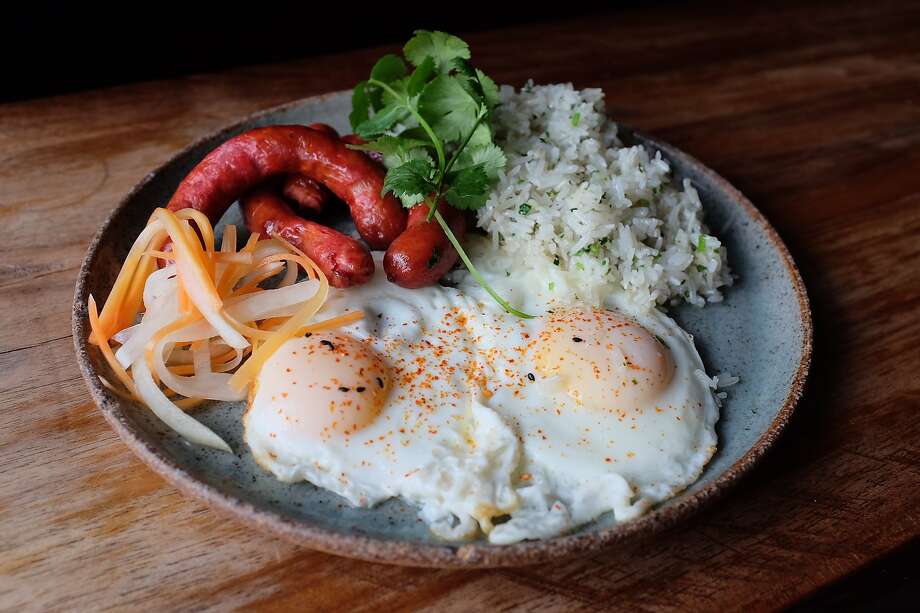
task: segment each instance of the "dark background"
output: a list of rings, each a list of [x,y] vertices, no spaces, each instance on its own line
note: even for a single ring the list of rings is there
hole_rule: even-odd
[[[64,94],[84,90],[274,62],[406,41],[420,22],[427,28],[462,33],[605,12],[627,12],[639,4],[674,5],[676,1],[639,2],[586,0],[549,7],[540,3],[466,2],[457,3],[441,0],[415,9],[404,3],[378,3],[368,6],[356,3],[280,2],[223,3],[213,6],[161,2],[92,5],[58,2],[19,2],[15,8],[0,10],[0,102]],[[920,586],[920,544],[914,543],[803,600],[794,610],[916,610]],[[733,11],[739,11],[739,3],[730,3]]]
[[[0,54],[3,73],[0,77],[0,101],[19,100],[115,85],[271,62],[406,41],[421,22],[428,29],[439,29],[457,33],[493,29],[504,26],[578,16],[606,10],[627,10],[637,2],[584,0],[551,9],[537,2],[521,3],[494,1],[435,0],[412,10],[409,3],[381,2],[370,4],[343,2],[223,2],[218,5],[170,2],[105,4],[21,1],[13,8],[0,11]],[[643,4],[669,4],[663,0]]]

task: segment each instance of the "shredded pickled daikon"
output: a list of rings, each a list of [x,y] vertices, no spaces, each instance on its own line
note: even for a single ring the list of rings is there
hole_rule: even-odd
[[[237,228],[231,225],[225,227],[219,250],[215,250],[215,233],[207,217],[189,208],[175,213],[161,208],[156,210],[131,248],[100,314],[93,297],[89,297],[90,342],[98,346],[121,387],[100,376],[102,384],[118,396],[133,400],[151,409],[162,421],[188,441],[227,451],[231,449],[217,434],[184,411],[206,400],[240,401],[246,397],[248,387],[272,353],[289,338],[353,323],[364,316],[357,311],[320,321],[313,321],[327,299],[329,284],[322,271],[302,252],[279,237],[264,239],[252,234],[243,249],[236,250]],[[266,281],[284,272],[282,279],[271,288],[261,287]],[[162,251],[168,239],[172,244],[172,251]],[[164,260],[167,266],[157,269],[156,259]],[[300,269],[306,277],[298,281]]]

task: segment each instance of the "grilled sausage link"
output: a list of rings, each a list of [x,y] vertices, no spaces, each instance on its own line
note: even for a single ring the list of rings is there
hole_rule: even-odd
[[[342,288],[361,284],[369,280],[373,274],[375,267],[370,253],[362,243],[333,229],[297,216],[281,198],[268,189],[258,189],[243,197],[240,202],[246,224],[250,231],[268,235],[276,233],[301,250],[316,263],[329,280],[330,285]]]
[[[339,139],[339,134],[337,130],[328,124],[319,122],[311,124],[310,123],[307,127],[314,130],[326,133],[328,135]]]
[[[301,175],[291,175],[286,177],[281,187],[281,193],[288,200],[298,205],[305,212],[317,215],[321,213],[325,207],[334,197],[329,190],[309,177]],[[338,132],[330,125],[323,123],[314,123],[306,126],[311,129],[323,132],[335,138],[339,138]]]
[[[418,204],[410,210],[407,228],[390,246],[385,255],[383,264],[388,279],[402,287],[412,289],[434,284],[455,265],[459,257],[457,252],[435,219],[427,222],[429,207],[425,204]],[[466,227],[466,221],[462,212],[443,202],[439,206],[439,211],[458,241],[464,238]]]
[[[323,210],[334,197],[329,190],[309,177],[302,175],[291,175],[286,177],[281,186],[281,194],[289,201],[295,203],[303,212],[316,215],[321,214]]]
[[[208,154],[182,181],[168,204],[170,210],[193,208],[204,212],[214,224],[233,202],[273,175],[302,174],[325,186],[348,205],[357,230],[373,249],[387,248],[406,227],[406,213],[394,196],[381,196],[385,169],[358,151],[351,150],[340,140],[324,132],[303,126],[272,126],[248,131],[229,140]]]

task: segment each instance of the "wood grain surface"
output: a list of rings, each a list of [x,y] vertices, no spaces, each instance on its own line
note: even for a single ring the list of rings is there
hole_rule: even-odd
[[[93,407],[76,366],[70,330],[70,307],[77,268],[98,225],[129,188],[188,142],[249,112],[301,97],[350,87],[388,47],[0,106],[0,574],[0,608],[10,610],[261,608],[483,610],[487,609],[764,610],[786,605],[915,539],[920,533],[920,187],[920,4],[877,1],[862,3],[783,3],[724,10],[710,5],[665,6],[469,35],[477,62],[502,83],[567,81],[605,89],[611,115],[699,157],[743,190],[777,227],[802,269],[816,316],[816,353],[809,388],[793,422],[775,450],[744,483],[691,521],[655,538],[587,559],[523,569],[468,572],[407,569],[358,562],[300,549],[216,514],[194,500],[185,499],[132,456]]]

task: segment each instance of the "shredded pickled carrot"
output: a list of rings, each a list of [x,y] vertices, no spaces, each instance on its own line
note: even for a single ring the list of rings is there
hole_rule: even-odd
[[[181,219],[194,221],[198,229],[206,251],[211,252],[215,252],[215,237],[212,226],[206,215],[196,209],[186,208],[175,212],[175,216]]]
[[[234,285],[247,273],[241,267],[231,263],[226,269],[218,284],[218,294],[223,297],[229,296]],[[259,233],[252,233],[245,246],[241,249],[239,253],[253,253],[259,241]]]
[[[135,320],[143,305],[143,292],[147,277],[156,269],[156,262],[154,258],[150,257],[142,257],[134,274],[127,293],[122,303],[119,307],[116,326],[118,330],[128,327],[134,324]]]
[[[169,261],[175,261],[175,254],[171,252],[168,252],[160,250],[148,250],[144,252],[145,257],[146,256]]]
[[[88,316],[91,329],[95,335],[97,343],[107,363],[118,378],[125,387],[133,396],[138,396],[132,379],[118,361],[115,356],[109,344],[109,338],[102,326],[99,316],[94,297],[90,295],[88,301]]]
[[[307,300],[299,310],[258,347],[254,349],[248,360],[239,368],[229,381],[230,386],[239,391],[245,388],[255,377],[260,371],[266,360],[285,342],[296,335],[301,328],[307,325],[326,300],[329,288],[328,281],[313,261],[305,255],[295,255],[280,254],[263,259],[262,263],[283,259],[297,262],[306,270],[313,270],[319,278],[320,286],[314,296]]]
[[[161,224],[150,222],[137,238],[128,255],[119,273],[99,316],[99,330],[103,332],[105,337],[109,338],[119,330],[119,314],[127,292],[128,293],[144,251],[151,242],[165,238],[166,233]],[[101,344],[95,331],[89,339],[92,344]]]
[[[242,249],[236,250],[237,235],[235,226],[227,225],[217,252],[213,227],[202,212],[186,209],[176,213],[157,208],[131,248],[101,313],[91,295],[88,300],[90,340],[97,345],[124,390],[99,376],[104,386],[123,398],[143,403],[130,370],[123,367],[115,356],[111,339],[117,333],[134,325],[139,314],[158,317],[165,323],[156,331],[139,326],[135,333],[150,335],[143,347],[123,348],[140,373],[149,370],[155,385],[180,409],[187,410],[207,401],[203,398],[186,398],[170,389],[157,375],[154,350],[195,346],[192,363],[166,365],[171,374],[196,377],[195,361],[202,367],[205,349],[213,372],[234,372],[229,378],[229,385],[240,392],[253,380],[271,354],[287,340],[298,335],[344,326],[363,318],[363,312],[354,311],[320,321],[312,321],[328,297],[329,283],[318,266],[301,251],[280,237],[261,240],[258,234],[252,234]],[[314,294],[300,304],[292,316],[270,317],[260,321],[239,322],[224,309],[224,299],[264,291],[260,284],[282,271],[277,262],[287,267],[281,286],[297,283],[298,268],[305,270],[307,279],[318,280],[319,286]],[[162,293],[170,302],[154,301],[150,307],[155,313],[144,312],[144,294],[148,278],[157,268],[157,259],[174,262],[176,275],[165,280],[166,288],[175,290],[175,297]],[[164,344],[170,334],[205,319],[217,334],[208,338]],[[200,440],[200,430],[181,420],[169,422],[193,440]],[[255,262],[256,249],[265,249],[270,255]],[[178,316],[164,318],[162,308],[178,310]],[[145,382],[146,398],[152,402],[150,384]],[[166,241],[172,241],[172,251],[162,250]],[[145,360],[140,367],[137,359]],[[281,247],[286,253],[276,253]]]
[[[195,313],[191,313],[174,321],[160,329],[147,343],[145,347],[145,359],[150,370],[155,380],[158,379],[153,359],[153,353],[158,344],[168,335],[202,319],[202,315]]]
[[[212,368],[217,368],[233,360],[236,356],[236,351],[231,349],[223,354],[211,358],[211,362]],[[194,375],[195,373],[193,364],[168,365],[168,369],[176,375]]]
[[[339,316],[324,320],[305,326],[299,330],[295,336],[298,336],[314,332],[318,332],[342,327],[363,319],[366,315],[361,311],[353,311]]]

